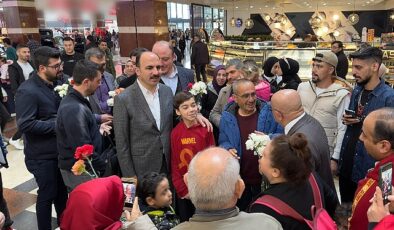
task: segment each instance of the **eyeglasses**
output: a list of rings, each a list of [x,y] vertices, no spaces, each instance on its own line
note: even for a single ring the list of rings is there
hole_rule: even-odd
[[[56,69],[62,68],[64,66],[64,62],[61,62],[61,63],[51,66],[48,65],[47,67],[51,68]]]
[[[256,98],[256,93],[254,92],[252,93],[245,94],[241,95],[239,95],[235,94],[238,96],[242,98],[243,99],[249,99],[251,97],[252,98]]]

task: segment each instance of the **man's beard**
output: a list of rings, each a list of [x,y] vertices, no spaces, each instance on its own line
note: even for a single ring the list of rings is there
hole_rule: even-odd
[[[367,84],[368,84],[371,79],[371,76],[370,76],[365,79],[358,78],[359,80],[358,82],[356,79],[356,83],[359,85],[362,85],[363,86]]]

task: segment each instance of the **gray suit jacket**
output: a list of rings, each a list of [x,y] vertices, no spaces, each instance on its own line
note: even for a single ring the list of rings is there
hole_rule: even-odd
[[[170,167],[170,135],[173,125],[173,97],[171,89],[163,84],[159,84],[159,91],[161,127],[157,127],[156,122],[152,114],[141,90],[137,83],[125,89],[122,93],[115,97],[114,102],[114,121],[113,119],[116,141],[117,155],[123,176],[125,177],[140,176],[147,172],[160,172],[163,162],[163,153],[166,161],[167,169]]]
[[[191,70],[183,67],[177,66],[176,66],[178,73],[178,79],[181,87],[181,91],[189,90],[188,89],[188,84],[190,83],[194,83],[194,72]]]
[[[335,187],[330,167],[330,154],[329,150],[328,139],[325,133],[324,129],[318,121],[314,118],[308,114],[304,114],[306,115],[294,125],[289,131],[288,135],[292,135],[296,133],[302,133],[306,136],[310,150],[314,160],[314,164],[315,170],[324,181],[328,185],[335,191]]]

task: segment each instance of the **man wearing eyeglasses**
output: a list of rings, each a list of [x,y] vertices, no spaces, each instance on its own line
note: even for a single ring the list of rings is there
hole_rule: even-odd
[[[85,52],[85,59],[97,64],[102,75],[101,84],[97,89],[94,95],[89,97],[89,101],[92,107],[93,112],[96,114],[96,118],[99,122],[103,123],[112,120],[112,116],[109,114],[112,114],[112,109],[108,106],[107,101],[110,97],[109,96],[109,92],[115,89],[114,83],[115,79],[114,79],[113,75],[106,71],[105,72],[106,64],[106,57],[105,52],[97,48],[91,48]]]
[[[275,121],[271,111],[271,106],[256,97],[256,92],[254,84],[250,81],[245,79],[241,79],[234,82],[232,85],[234,101],[228,104],[221,117],[219,131],[219,145],[224,148],[230,151],[234,156],[239,156],[241,167],[240,174],[246,185],[245,190],[241,198],[237,204],[241,211],[245,211],[254,197],[258,195],[261,191],[262,178],[258,170],[258,156],[252,151],[246,149],[245,143],[248,139],[249,134],[258,131],[266,134],[283,133],[282,127]]]
[[[34,65],[37,70],[31,74],[31,77],[22,84],[18,89],[15,96],[16,104],[16,119],[18,127],[24,135],[24,145],[25,163],[29,172],[33,174],[38,186],[38,193],[36,206],[36,210],[38,229],[52,229],[51,222],[52,204],[54,204],[57,213],[58,221],[66,205],[67,197],[67,191],[62,178],[58,165],[58,156],[57,141],[55,132],[55,128],[57,113],[61,98],[54,90],[55,86],[63,83],[58,81],[61,77],[63,73],[63,65],[60,58],[60,54],[57,50],[44,46],[36,50],[34,56]]]

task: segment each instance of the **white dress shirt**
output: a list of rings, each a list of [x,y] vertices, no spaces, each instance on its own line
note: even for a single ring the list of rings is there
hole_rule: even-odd
[[[306,113],[304,111],[303,114],[290,122],[285,126],[284,131],[286,135],[287,135],[291,128],[300,120],[304,117]]]
[[[170,87],[173,93],[173,95],[175,95],[178,83],[178,74],[176,66],[174,64],[173,69],[175,70],[171,73],[167,75],[163,75],[162,74],[161,79],[164,83],[166,85]]]
[[[156,122],[158,129],[160,130],[161,118],[160,117],[160,105],[159,94],[158,89],[159,91],[159,84],[157,85],[154,93],[153,93],[144,87],[141,83],[137,77],[137,82],[143,94],[145,99],[154,118]]]

